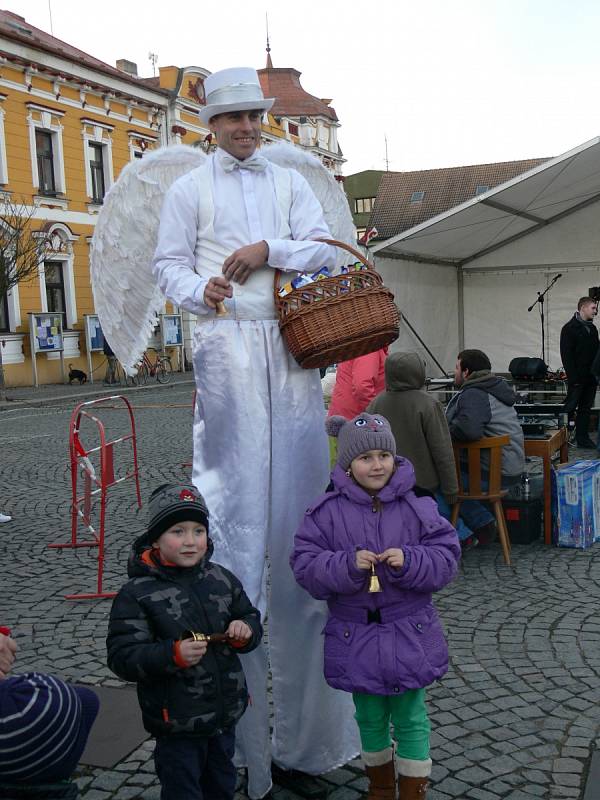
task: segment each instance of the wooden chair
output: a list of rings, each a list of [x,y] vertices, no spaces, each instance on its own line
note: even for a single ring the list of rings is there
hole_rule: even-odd
[[[502,448],[510,443],[509,435],[502,436],[487,437],[471,442],[454,442],[453,447],[459,487],[459,492],[451,514],[451,523],[455,526],[458,519],[461,502],[468,500],[485,501],[492,505],[496,519],[499,537],[503,552],[505,563],[511,565],[510,556],[511,546],[506,525],[501,499],[508,493],[501,488]],[[489,476],[488,489],[484,492],[482,485],[481,452],[489,450]],[[464,467],[465,461],[468,469],[468,490],[464,489],[461,470],[461,463]],[[466,459],[461,457],[466,452]]]

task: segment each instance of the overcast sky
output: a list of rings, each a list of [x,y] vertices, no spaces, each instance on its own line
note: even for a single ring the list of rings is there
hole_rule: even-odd
[[[217,2],[104,0],[96,5],[67,0],[4,0],[3,7],[22,15],[34,26],[50,31],[50,8],[54,35],[113,65],[119,57],[135,61],[142,76],[153,75],[148,52],[157,53],[159,65],[200,66],[212,71],[230,66],[265,66],[265,17],[267,13],[274,67],[293,67],[302,73],[302,86],[311,94],[331,99],[341,124],[338,138],[346,159],[345,175],[365,169],[385,169],[385,137],[388,145],[389,170],[411,170],[558,155],[600,134],[599,82],[600,78],[600,3],[596,0],[376,0],[358,3],[336,0],[309,3],[278,0]]]

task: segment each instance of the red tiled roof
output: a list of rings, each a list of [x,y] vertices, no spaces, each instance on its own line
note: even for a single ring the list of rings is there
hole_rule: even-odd
[[[369,227],[375,227],[378,232],[377,240],[387,239],[413,227],[476,196],[476,187],[481,186],[493,188],[535,167],[549,159],[540,158],[525,160],[407,172],[383,172],[376,199],[369,221]],[[410,201],[414,192],[424,192],[423,200],[415,202]]]
[[[144,80],[131,75],[111,66],[67,43],[29,24],[23,17],[8,10],[0,10],[0,35],[5,37],[58,56],[65,59],[90,68],[102,73],[122,80],[140,87],[145,85]],[[167,95],[167,91],[158,87],[152,86],[155,91]]]
[[[338,120],[335,110],[320,99],[306,92],[300,84],[300,72],[292,68],[273,68],[269,67],[258,71],[259,80],[265,97],[276,97],[271,113],[275,115],[292,116],[326,116],[334,121]]]

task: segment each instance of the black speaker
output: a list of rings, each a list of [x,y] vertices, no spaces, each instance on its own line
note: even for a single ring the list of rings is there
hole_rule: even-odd
[[[512,359],[509,365],[509,372],[514,379],[527,380],[543,380],[547,375],[548,371],[548,367],[542,359],[529,357],[517,357]]]
[[[588,296],[592,298],[596,302],[600,301],[600,287],[590,287],[588,290]]]

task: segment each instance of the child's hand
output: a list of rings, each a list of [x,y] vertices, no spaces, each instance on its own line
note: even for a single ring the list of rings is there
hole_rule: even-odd
[[[252,631],[246,623],[240,620],[233,620],[229,625],[226,632],[228,637],[239,642],[246,643],[252,636]]]
[[[404,564],[404,554],[402,550],[398,548],[388,548],[378,556],[380,562],[386,562],[391,567],[395,569],[400,569]]]
[[[376,554],[370,551],[364,549],[356,551],[356,564],[357,568],[364,570],[370,570],[372,564],[377,564],[378,558]]]
[[[205,654],[207,649],[208,643],[205,641],[195,641],[192,639],[185,639],[181,641],[179,648],[179,652],[182,658],[191,666],[198,664]]]

